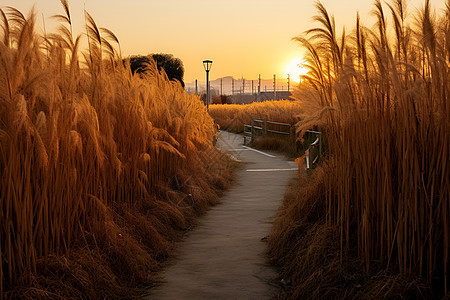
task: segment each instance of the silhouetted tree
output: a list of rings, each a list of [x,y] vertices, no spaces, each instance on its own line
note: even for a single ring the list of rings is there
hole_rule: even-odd
[[[133,56],[129,58],[130,68],[133,74],[137,73],[139,74],[145,72],[147,66],[150,62],[149,58],[145,56]]]
[[[137,73],[139,74],[145,72],[147,63],[150,63],[150,59],[153,59],[156,63],[159,71],[164,70],[170,80],[176,80],[180,82],[183,88],[185,86],[183,78],[184,76],[184,69],[182,61],[170,54],[153,54],[146,56],[133,56],[129,58],[130,68],[133,74]]]
[[[151,56],[157,64],[158,70],[164,69],[170,80],[178,80],[181,84],[184,88],[184,79],[183,81],[184,73],[184,69],[182,61],[178,58],[177,58],[170,54],[152,54]]]

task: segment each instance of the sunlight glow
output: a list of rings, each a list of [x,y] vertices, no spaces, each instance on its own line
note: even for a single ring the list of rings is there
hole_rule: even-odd
[[[308,70],[304,67],[302,66],[303,62],[303,58],[301,57],[294,57],[286,66],[285,70],[286,74],[289,74],[292,81],[294,81],[298,83],[300,82],[300,76],[305,75],[307,75],[306,74]]]

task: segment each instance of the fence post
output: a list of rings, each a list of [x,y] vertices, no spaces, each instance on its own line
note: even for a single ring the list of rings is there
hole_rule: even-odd
[[[292,125],[289,125],[289,139],[292,143],[293,139],[293,137],[296,136],[292,134]]]
[[[254,130],[255,132],[254,127],[254,119],[252,119],[251,122],[251,137],[250,141],[251,145],[253,144],[254,140],[254,134],[255,136]]]
[[[258,84],[258,88],[257,101],[260,102],[261,100],[261,75],[259,74]]]
[[[264,117],[263,122],[263,134],[265,138],[267,135],[267,121]]]
[[[310,168],[310,157],[309,148],[305,151],[306,165],[307,170],[311,169]]]

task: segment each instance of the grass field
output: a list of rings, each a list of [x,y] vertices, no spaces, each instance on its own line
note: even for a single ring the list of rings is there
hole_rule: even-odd
[[[265,119],[270,121],[279,122],[290,124],[294,124],[298,121],[297,116],[300,112],[300,107],[299,102],[287,100],[281,100],[279,101],[273,101],[253,102],[255,103],[241,105],[237,104],[219,104],[211,105],[209,109],[210,114],[219,125],[221,129],[236,133],[243,132],[245,124],[251,124],[251,119],[254,118]]]
[[[310,180],[304,183],[289,195],[280,211],[269,241],[270,254],[275,263],[281,267],[285,281],[289,282],[287,296],[293,300],[308,294],[312,298],[424,298],[441,298],[449,295],[450,209],[449,189],[450,101],[450,4],[435,17],[429,1],[425,1],[420,10],[413,13],[407,12],[405,0],[388,1],[387,9],[377,0],[372,10],[377,22],[370,28],[362,26],[358,15],[355,27],[351,33],[338,35],[333,18],[321,3],[316,3],[318,13],[314,18],[320,26],[308,30],[305,35],[294,38],[307,50],[306,63],[309,71],[294,96],[301,104],[299,132],[317,125],[329,140],[329,158]]]
[[[217,132],[213,120],[198,97],[187,94],[178,83],[170,82],[165,74],[158,72],[155,64],[150,64],[145,75],[135,77],[122,62],[119,41],[110,30],[98,27],[86,12],[87,39],[73,33],[70,12],[67,1],[62,1],[64,14],[56,17],[61,23],[57,33],[37,34],[35,12],[26,17],[13,7],[0,12],[0,260],[0,298],[110,298],[132,297],[136,292],[129,289],[152,282],[152,274],[169,254],[180,231],[188,229],[195,223],[195,218],[218,200],[218,195],[231,179],[227,161],[211,144]],[[79,49],[83,41],[88,43],[87,49]]]

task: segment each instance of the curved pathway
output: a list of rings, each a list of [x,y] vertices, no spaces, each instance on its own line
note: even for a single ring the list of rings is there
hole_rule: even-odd
[[[279,156],[251,149],[242,145],[243,137],[231,133],[221,132],[216,146],[244,162],[237,172],[236,184],[222,196],[222,202],[208,211],[206,215],[200,218],[199,224],[178,247],[175,264],[169,267],[162,273],[163,281],[161,285],[151,289],[146,299],[270,299],[277,295],[278,289],[276,284],[277,272],[267,264],[265,253],[266,244],[262,240],[269,234],[273,217],[282,201],[289,179],[296,175],[296,167]]]

